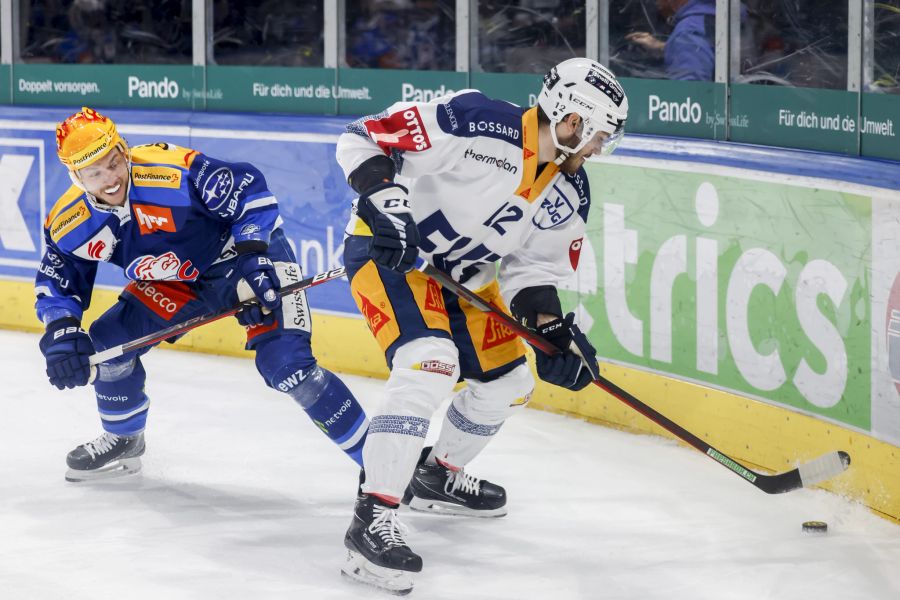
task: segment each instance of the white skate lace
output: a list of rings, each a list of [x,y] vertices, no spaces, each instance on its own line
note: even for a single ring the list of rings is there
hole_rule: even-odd
[[[370,532],[376,534],[389,546],[402,546],[406,545],[404,537],[408,532],[408,528],[399,521],[395,510],[375,505],[372,510],[375,518],[368,528]]]
[[[464,470],[460,469],[459,471],[451,471],[448,479],[445,485],[445,492],[451,494],[457,490],[474,495],[479,495],[481,490],[481,479],[466,474]]]
[[[119,436],[105,431],[101,436],[94,440],[85,444],[84,447],[92,459],[101,454],[110,450],[119,439]]]

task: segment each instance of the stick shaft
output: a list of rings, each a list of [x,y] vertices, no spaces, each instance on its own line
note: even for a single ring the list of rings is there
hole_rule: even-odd
[[[135,350],[157,343],[174,336],[178,336],[198,327],[235,314],[247,306],[259,303],[254,299],[243,302],[239,302],[229,307],[198,316],[120,345],[109,348],[90,356],[90,365],[96,365]],[[278,295],[282,297],[311,288],[317,285],[343,277],[345,273],[345,267],[339,268],[317,274],[313,276],[283,287],[278,291]]]
[[[611,395],[720,464],[767,493],[781,493],[805,486],[802,474],[811,468],[806,465],[781,474],[773,475],[761,474],[747,468],[637,398],[611,381],[601,376],[592,382]],[[430,265],[425,265],[421,270],[424,274],[434,279],[443,287],[486,313],[497,322],[509,328],[536,348],[550,355],[561,352],[558,348],[514,319],[500,308],[482,298],[444,273]],[[838,474],[848,467],[850,459],[846,452],[832,452],[807,464],[824,467],[816,470],[816,481],[806,481],[810,485]]]

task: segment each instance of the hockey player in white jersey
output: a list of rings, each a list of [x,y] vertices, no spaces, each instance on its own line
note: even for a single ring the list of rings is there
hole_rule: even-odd
[[[556,286],[576,269],[590,203],[588,181],[582,166],[587,156],[610,153],[623,135],[628,105],[623,89],[610,70],[593,61],[577,57],[561,63],[546,75],[536,108],[527,109],[488,98],[476,90],[464,90],[427,103],[398,102],[381,113],[352,122],[337,143],[337,159],[358,196],[348,227],[344,255],[354,299],[384,352],[391,370],[382,404],[371,418],[354,518],[344,540],[350,554],[343,574],[402,594],[412,588],[410,573],[422,570],[422,559],[407,546],[396,512],[402,501],[413,509],[491,517],[507,513],[504,488],[473,476],[463,469],[482,450],[511,414],[528,402],[534,382],[525,362],[524,346],[516,336],[412,267],[418,255],[505,310],[507,300],[512,314],[558,346],[562,353],[551,356],[536,351],[536,370],[543,380],[575,391],[582,388],[598,375],[594,348],[573,323],[574,314],[563,315]],[[422,449],[432,414],[461,378],[468,384],[453,397],[435,447]]]

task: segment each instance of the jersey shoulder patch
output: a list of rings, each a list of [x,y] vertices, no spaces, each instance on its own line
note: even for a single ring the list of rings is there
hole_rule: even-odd
[[[76,229],[82,224],[89,220],[92,212],[89,206],[85,192],[73,185],[56,203],[48,215],[44,225],[54,243],[58,243],[61,239]]]
[[[186,170],[190,168],[198,151],[163,142],[156,143],[134,146],[131,151],[133,165],[151,165],[168,166]]]
[[[505,141],[518,147],[522,146],[522,116],[525,110],[516,105],[503,101],[490,99],[480,92],[473,91],[458,94],[446,102],[439,105],[437,112],[437,121],[443,132],[460,137],[487,137]]]
[[[105,223],[110,216],[93,208],[84,192],[74,186],[67,193],[63,195],[53,208],[48,216],[45,227],[50,238],[63,252],[73,252],[92,238]]]

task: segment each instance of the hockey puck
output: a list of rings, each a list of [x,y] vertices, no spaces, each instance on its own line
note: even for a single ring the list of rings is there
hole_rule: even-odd
[[[823,535],[827,533],[827,523],[820,521],[807,521],[802,524],[802,532],[810,534]]]

